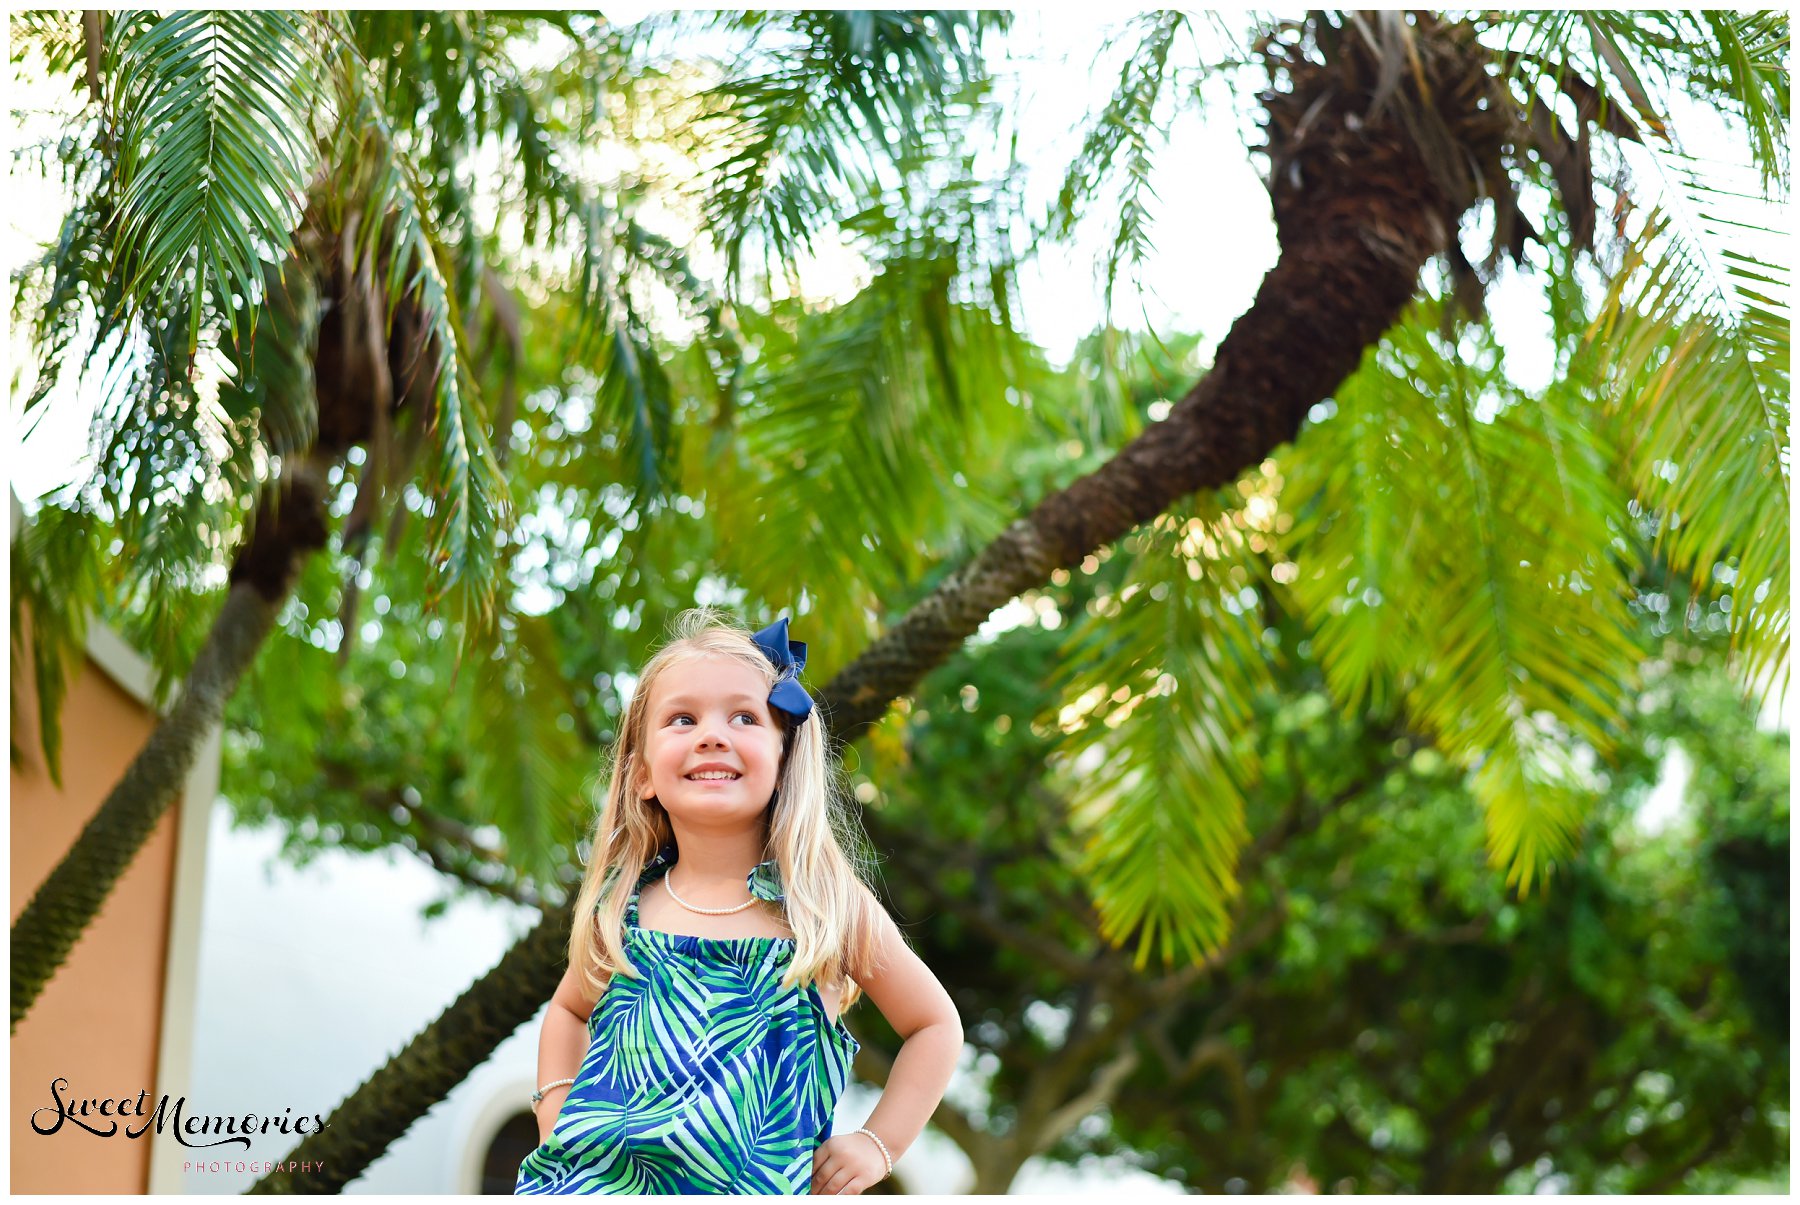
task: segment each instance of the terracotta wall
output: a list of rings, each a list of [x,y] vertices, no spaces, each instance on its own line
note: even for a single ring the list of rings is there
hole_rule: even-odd
[[[130,1097],[148,1089],[147,1106],[154,1106],[180,801],[163,818],[93,922],[11,1037],[11,1190],[15,1193],[145,1193],[149,1189],[152,1131],[141,1138],[92,1136],[69,1121],[48,1137],[33,1131],[33,1113],[52,1104],[51,1082],[60,1076],[69,1082],[63,1099]],[[62,787],[55,787],[43,765],[28,666],[14,654],[13,741],[26,758],[11,768],[11,916],[16,920],[32,894],[65,853],[148,736],[156,716],[90,658],[73,671],[63,713]],[[37,1112],[40,1123],[54,1121],[54,1112]]]

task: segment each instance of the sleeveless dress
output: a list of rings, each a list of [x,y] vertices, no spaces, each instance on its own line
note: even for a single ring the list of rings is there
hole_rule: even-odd
[[[815,985],[779,986],[794,956],[795,940],[788,937],[707,938],[638,928],[640,891],[672,866],[678,854],[672,843],[663,847],[640,877],[625,909],[624,946],[643,979],[614,975],[588,1019],[589,1047],[550,1134],[520,1165],[515,1193],[809,1195],[815,1149],[832,1133],[832,1118],[859,1044],[840,1019],[831,1022]],[[783,903],[778,865],[772,860],[758,865],[746,879],[752,896]]]

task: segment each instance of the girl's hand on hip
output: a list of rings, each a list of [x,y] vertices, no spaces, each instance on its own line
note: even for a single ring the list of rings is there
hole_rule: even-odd
[[[876,1146],[866,1135],[853,1132],[828,1138],[815,1151],[811,1192],[815,1195],[857,1195],[887,1175],[887,1163]]]

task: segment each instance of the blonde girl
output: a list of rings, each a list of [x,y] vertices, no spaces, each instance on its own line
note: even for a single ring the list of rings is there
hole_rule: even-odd
[[[890,1174],[940,1102],[962,1047],[962,1027],[948,993],[908,946],[848,852],[857,848],[813,701],[799,682],[806,645],[789,639],[786,618],[753,634],[719,611],[684,611],[671,638],[644,666],[620,726],[569,943],[569,964],[541,1027],[536,1109],[542,1142],[520,1165],[517,1193],[855,1194]],[[884,1092],[865,1127],[834,1137],[831,1118],[859,1046],[840,1015],[866,994],[902,1041]]]

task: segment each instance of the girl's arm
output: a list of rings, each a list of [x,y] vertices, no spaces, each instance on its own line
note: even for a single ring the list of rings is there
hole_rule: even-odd
[[[953,1002],[941,983],[905,942],[892,918],[877,904],[882,930],[878,971],[858,983],[902,1041],[879,1101],[865,1125],[880,1138],[896,1163],[917,1138],[937,1108],[955,1070],[963,1045],[963,1029]],[[844,1137],[859,1143],[869,1143],[867,1135],[851,1134]]]
[[[576,1076],[588,1046],[587,1021],[596,1000],[587,997],[579,976],[571,968],[566,971],[553,996],[540,1032],[537,1086]],[[561,1085],[547,1092],[535,1108],[540,1143],[548,1137],[571,1086]]]

